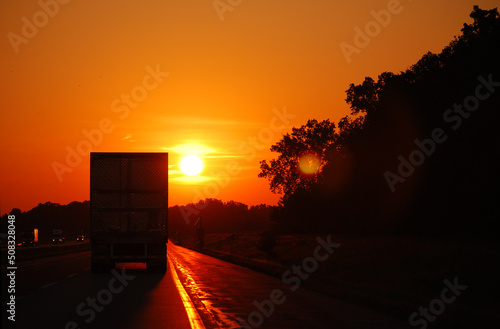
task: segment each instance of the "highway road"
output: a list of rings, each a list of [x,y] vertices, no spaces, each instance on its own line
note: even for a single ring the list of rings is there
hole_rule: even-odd
[[[6,304],[2,303],[2,328],[177,328],[340,328],[402,328],[408,326],[407,322],[397,320],[375,312],[301,288],[294,291],[279,279],[236,265],[219,260],[169,243],[168,248],[169,267],[165,275],[145,271],[141,264],[122,264],[110,273],[94,274],[90,273],[90,252],[86,251],[26,261],[18,263],[17,277],[16,326],[5,318]],[[2,301],[5,293],[2,286]],[[2,280],[5,274],[2,270]]]

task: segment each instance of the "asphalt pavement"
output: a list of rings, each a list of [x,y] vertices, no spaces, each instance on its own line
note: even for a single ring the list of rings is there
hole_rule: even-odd
[[[191,328],[197,329],[228,328],[339,328],[404,328],[408,326],[406,322],[296,286],[282,280],[169,243],[168,248],[169,266],[166,274],[148,272],[143,264],[121,264],[109,273],[93,274],[90,270],[90,251],[79,252],[18,262],[16,274],[16,303],[15,324],[6,318],[8,306],[5,302],[6,272],[2,268],[2,328],[63,328],[67,329],[84,328],[174,328],[178,329]]]

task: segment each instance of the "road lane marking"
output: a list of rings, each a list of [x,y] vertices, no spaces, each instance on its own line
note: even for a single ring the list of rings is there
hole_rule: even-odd
[[[39,288],[42,289],[43,289],[56,284],[58,282],[54,282],[47,284]]]
[[[182,301],[188,317],[192,329],[206,329],[206,328],[198,313],[196,308],[190,298],[183,286],[176,272],[175,266],[170,257],[167,258],[169,262],[171,270],[170,270],[172,278],[176,286]]]
[[[65,278],[70,278],[77,275],[79,273],[74,273],[69,275]]]

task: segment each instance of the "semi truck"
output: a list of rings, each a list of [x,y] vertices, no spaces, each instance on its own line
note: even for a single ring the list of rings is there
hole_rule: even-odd
[[[52,242],[55,244],[61,244],[65,243],[65,238],[63,235],[63,231],[60,229],[56,229],[52,230]]]
[[[104,153],[92,152],[91,156],[90,175],[90,224],[91,266],[92,272],[100,272],[112,270],[116,263],[133,262],[146,263],[147,269],[155,271],[165,272],[167,267],[166,248],[168,237],[168,153]]]
[[[38,243],[38,230],[39,229],[35,228],[32,230],[27,230],[23,232],[23,235],[22,246],[31,246],[36,247]]]

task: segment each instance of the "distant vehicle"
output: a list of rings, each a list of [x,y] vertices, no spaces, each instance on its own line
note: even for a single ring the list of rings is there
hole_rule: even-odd
[[[90,221],[91,267],[93,272],[107,271],[114,267],[117,262],[139,262],[146,263],[148,269],[166,272],[166,257],[168,202],[168,153],[91,153],[90,178]]]
[[[77,236],[76,241],[79,242],[83,242],[85,238],[83,234],[81,234]]]
[[[24,231],[23,234],[22,246],[31,246],[36,247],[38,243],[38,229],[36,228],[32,230],[30,230]]]
[[[52,232],[53,239],[52,240],[53,243],[56,244],[60,243],[61,244],[65,243],[65,238],[61,229],[54,229]]]

